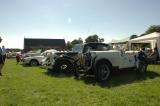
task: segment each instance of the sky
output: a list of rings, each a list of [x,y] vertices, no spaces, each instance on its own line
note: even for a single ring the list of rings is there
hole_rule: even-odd
[[[131,35],[134,34],[140,35],[146,31],[150,25],[160,25],[160,16],[159,12],[160,8],[160,0],[0,0],[0,35],[3,40],[0,45],[5,45],[6,48],[19,48],[23,49],[23,44],[24,38],[44,38],[61,39],[65,39],[66,42],[71,41],[80,37],[84,40],[90,35],[97,34],[99,37],[104,38],[106,43],[110,42],[113,39],[122,39]]]

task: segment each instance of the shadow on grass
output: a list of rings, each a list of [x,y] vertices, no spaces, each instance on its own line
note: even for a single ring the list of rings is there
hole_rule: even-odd
[[[108,81],[102,82],[101,83],[96,81],[94,77],[92,76],[82,76],[78,79],[76,80],[83,80],[85,84],[86,83],[87,84],[98,85],[102,87],[106,87],[111,88],[109,87],[114,87],[118,86],[132,83],[137,82],[138,82],[148,79],[153,79],[160,76],[158,73],[151,71],[148,70],[147,72],[143,74],[137,73],[135,71],[131,70],[120,70],[122,71],[117,71],[113,73],[112,74],[110,77],[110,79]]]
[[[68,73],[57,71],[53,70],[55,71],[51,70],[46,70],[48,71],[44,72],[44,74],[52,77],[64,78],[65,77],[72,77],[74,75],[72,73]]]
[[[23,65],[22,63],[18,65],[22,65],[24,67],[39,67],[40,65],[35,66],[31,66],[28,64],[24,64]]]
[[[109,88],[118,86],[132,83],[137,82],[138,82],[148,79],[153,79],[160,76],[158,73],[148,70],[147,72],[142,74],[143,73],[138,73],[132,70],[123,70],[119,71],[116,71],[112,73],[108,81],[102,82],[98,82],[96,81],[94,76],[88,75],[82,75],[78,78],[75,77],[75,80],[79,81],[83,81],[86,84],[97,85],[101,87],[107,87]],[[44,74],[48,75],[48,76],[61,78],[68,77],[72,77],[74,76],[73,73],[66,73],[57,71],[53,71],[47,70],[49,71],[44,72]]]

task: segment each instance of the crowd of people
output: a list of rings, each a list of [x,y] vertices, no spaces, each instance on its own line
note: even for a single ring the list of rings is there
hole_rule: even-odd
[[[157,47],[155,47],[154,50],[150,49],[147,49],[147,50],[144,48],[143,48],[140,50],[138,59],[142,61],[147,61],[149,63],[153,63],[158,60],[159,57]]]

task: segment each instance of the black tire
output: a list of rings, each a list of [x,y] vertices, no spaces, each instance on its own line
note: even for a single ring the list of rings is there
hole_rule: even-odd
[[[38,66],[39,64],[37,60],[31,60],[30,62],[30,66]]]
[[[59,71],[66,73],[71,73],[72,71],[72,67],[73,67],[71,63],[68,61],[64,60],[60,60],[56,62],[55,68],[58,72]]]
[[[96,66],[96,73],[95,74],[96,80],[102,82],[108,80],[110,76],[111,72],[111,66],[108,62],[102,61],[104,62],[99,62]]]
[[[141,73],[145,73],[147,69],[147,65],[148,66],[146,62],[141,61],[140,60],[139,65],[137,69],[137,72]]]

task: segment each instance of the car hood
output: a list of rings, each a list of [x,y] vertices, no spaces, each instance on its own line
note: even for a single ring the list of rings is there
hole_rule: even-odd
[[[67,52],[60,52],[54,53],[59,56],[61,55],[65,55],[70,56],[77,55],[78,53],[79,52],[74,52],[71,51]]]

